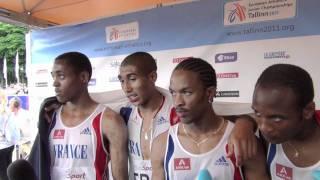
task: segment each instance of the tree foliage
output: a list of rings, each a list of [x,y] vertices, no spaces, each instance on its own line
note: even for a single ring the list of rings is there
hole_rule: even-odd
[[[19,68],[20,66],[19,76],[22,82],[26,83],[25,68],[25,35],[27,31],[27,29],[23,27],[20,27],[9,24],[1,23],[0,21],[0,54],[1,64],[0,68],[1,74],[1,83],[2,87],[4,84],[3,65],[3,60],[5,56],[7,60],[7,83],[9,84],[14,83],[17,81],[15,77],[15,57],[18,50],[19,54]]]

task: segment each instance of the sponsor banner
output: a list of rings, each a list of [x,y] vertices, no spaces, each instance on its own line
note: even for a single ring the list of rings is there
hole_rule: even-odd
[[[276,164],[276,176],[284,180],[292,180],[293,178],[293,172],[292,168],[284,166],[280,164]]]
[[[191,170],[191,162],[190,158],[175,158],[174,161],[174,170]]]
[[[217,91],[216,97],[218,98],[221,97],[239,97],[239,91]]]
[[[216,77],[219,79],[226,78],[238,78],[239,77],[239,73],[237,72],[232,72],[230,73],[217,73]]]
[[[238,57],[237,52],[231,52],[227,53],[220,53],[215,55],[215,63],[222,63],[229,62],[233,62],[237,61]]]
[[[264,55],[264,59],[288,59],[290,58],[290,54],[289,54],[285,51],[272,51],[270,52],[265,52]]]
[[[53,139],[64,139],[65,131],[64,129],[56,129],[55,131],[54,129]]]
[[[230,25],[259,22],[271,20],[286,19],[295,17],[296,13],[296,0],[244,0],[240,1],[227,2],[224,6],[224,25]]]
[[[175,63],[177,64],[183,61],[184,60],[185,60],[189,58],[193,58],[191,57],[181,57],[177,58],[173,58],[172,63],[176,64]]]

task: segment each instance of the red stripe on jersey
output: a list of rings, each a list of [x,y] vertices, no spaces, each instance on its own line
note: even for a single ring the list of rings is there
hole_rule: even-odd
[[[93,125],[92,123],[94,129],[97,140],[96,155],[94,164],[96,172],[96,180],[102,180],[107,179],[108,170],[107,159],[107,153],[104,151],[102,139],[102,134],[100,130],[101,113],[94,118],[93,123]]]
[[[231,157],[230,158],[230,159],[235,170],[234,173],[234,180],[242,180],[245,178],[242,178],[241,168],[236,166],[236,160],[234,152]],[[228,152],[228,143],[226,146],[226,152]]]
[[[316,119],[319,125],[320,125],[320,110],[317,110],[315,113]]]
[[[176,113],[175,108],[171,108],[170,115],[170,125],[172,126],[178,123],[179,121],[180,123],[180,120]]]

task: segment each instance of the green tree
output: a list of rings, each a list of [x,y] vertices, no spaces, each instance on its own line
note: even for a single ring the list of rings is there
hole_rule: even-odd
[[[9,84],[17,82],[17,80],[15,77],[15,57],[18,50],[19,54],[19,70],[20,68],[19,75],[20,80],[22,83],[26,83],[25,66],[25,35],[28,30],[26,28],[22,27],[15,26],[10,24],[2,23],[0,21],[0,51],[1,67],[0,65],[1,76],[0,81],[1,79],[1,86],[3,87],[5,83],[3,73],[3,60],[5,56],[7,60],[7,83]]]

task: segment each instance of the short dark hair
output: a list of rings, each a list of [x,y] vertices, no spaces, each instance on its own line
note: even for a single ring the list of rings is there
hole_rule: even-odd
[[[296,96],[298,101],[298,105],[302,108],[306,106],[310,102],[314,99],[314,90],[312,78],[308,72],[300,67],[294,65],[286,64],[274,64],[265,69],[260,76],[257,81],[255,87],[260,86],[275,86],[286,87],[292,89]]]
[[[149,53],[145,52],[135,52],[135,53],[128,55],[122,62],[120,66],[121,67],[128,66],[126,65],[131,65],[136,67],[140,70],[139,71],[146,75],[152,72],[153,71],[157,71],[157,68],[156,61]]]
[[[214,69],[211,64],[210,64],[204,60],[199,58],[193,58],[193,57],[182,61],[175,67],[174,71],[179,70],[185,70],[194,72],[199,75],[199,77],[203,84],[205,88],[211,87],[212,86],[217,87],[217,82],[216,73]]]
[[[92,67],[89,58],[85,55],[79,52],[68,52],[60,55],[55,58],[56,62],[58,60],[63,60],[74,69],[76,73],[79,73],[85,71],[89,73],[89,79],[91,78],[92,74]]]

